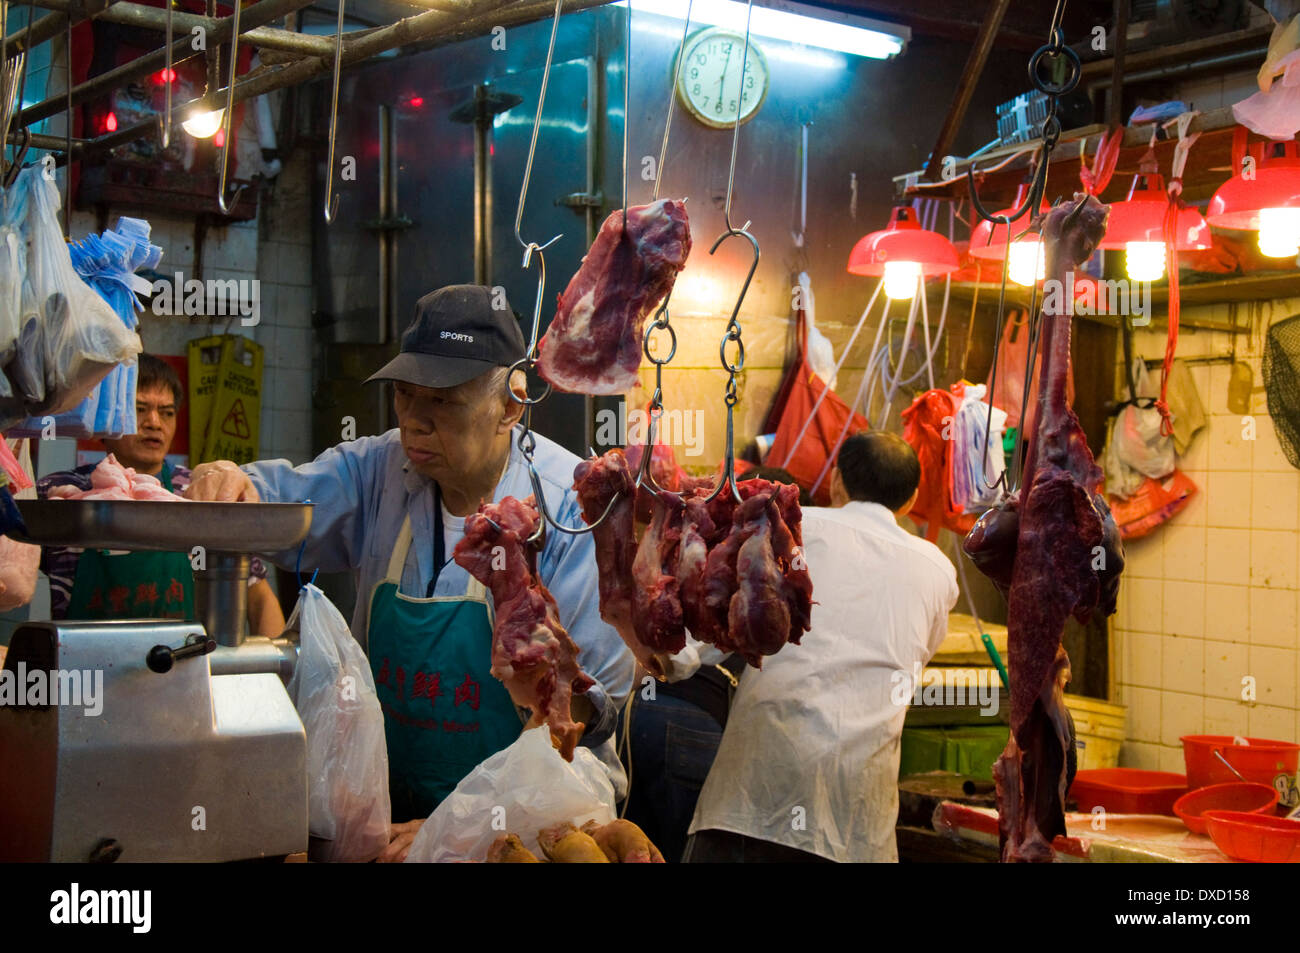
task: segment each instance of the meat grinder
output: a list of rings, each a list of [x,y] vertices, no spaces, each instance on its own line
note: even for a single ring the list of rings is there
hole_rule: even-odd
[[[305,731],[285,688],[297,658],[296,642],[245,635],[249,553],[286,550],[303,540],[311,523],[311,504],[32,500],[17,503],[27,529],[24,541],[53,546],[185,552],[194,568],[196,621],[147,619],[89,622],[28,622],[12,636],[0,680],[0,861],[220,861],[270,857],[305,851],[309,843]]]

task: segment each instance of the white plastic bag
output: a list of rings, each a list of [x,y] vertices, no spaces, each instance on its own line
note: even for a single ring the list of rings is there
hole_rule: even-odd
[[[829,390],[834,390],[836,381],[836,365],[832,343],[815,325],[815,302],[808,274],[801,271],[798,280],[804,302],[807,327],[807,353],[809,365]]]
[[[6,536],[0,536],[0,611],[7,611],[27,604],[34,597],[42,548],[35,545],[23,543]],[[20,472],[11,476],[22,478],[20,482],[0,474],[0,482],[8,481],[10,490],[20,484],[23,488],[13,492],[14,499],[34,499],[38,497],[33,481],[29,441],[18,441],[17,455],[12,460]],[[5,442],[0,436],[0,445]]]
[[[953,477],[952,502],[968,513],[980,513],[996,502],[1001,492],[998,482],[1005,469],[1005,454],[1003,448],[1003,436],[1008,415],[1004,410],[994,407],[990,418],[990,407],[983,399],[987,389],[983,384],[965,386],[963,400],[953,421]],[[988,440],[985,446],[986,427],[988,431]]]
[[[309,833],[317,839],[309,853],[312,861],[343,862],[372,860],[388,845],[391,808],[388,787],[388,765],[383,717],[369,664],[343,617],[319,588],[305,585],[286,629],[300,633],[299,656],[288,689],[306,730],[309,791]]]
[[[515,742],[475,767],[434,811],[415,836],[406,863],[484,861],[491,843],[505,833],[515,833],[534,855],[543,856],[537,839],[540,829],[568,821],[579,827],[592,818],[603,826],[616,818],[613,786],[599,760],[588,748],[576,748],[572,762],[566,762],[552,746],[548,727],[543,726],[523,732]]]
[[[81,279],[73,266],[59,221],[60,195],[53,175],[54,161],[47,155],[39,165],[23,171],[31,193],[26,228],[28,247],[24,293],[24,311],[39,315],[39,336],[44,348],[46,396],[40,412],[56,413],[76,407],[111,369],[123,361],[132,361],[142,348],[138,334],[128,329],[109,305]],[[38,336],[24,327],[32,342]]]

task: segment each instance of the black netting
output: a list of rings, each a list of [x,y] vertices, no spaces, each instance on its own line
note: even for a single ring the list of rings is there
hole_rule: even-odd
[[[1289,463],[1300,469],[1300,314],[1273,324],[1269,329],[1262,367],[1269,411],[1280,443]]]

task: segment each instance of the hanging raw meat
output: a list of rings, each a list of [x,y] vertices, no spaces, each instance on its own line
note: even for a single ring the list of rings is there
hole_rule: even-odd
[[[611,500],[617,498],[605,519],[593,530],[599,579],[598,590],[601,617],[618,632],[640,663],[658,678],[664,674],[664,666],[652,649],[641,641],[634,622],[634,565],[637,555],[637,542],[634,529],[635,476],[622,450],[616,448],[599,457],[584,461],[575,469],[574,486],[582,506],[583,518],[590,524],[595,523],[605,512]]]
[[[1098,488],[1102,477],[1066,395],[1070,358],[1071,313],[1042,314],[1038,407],[1025,428],[1028,435],[1021,492],[985,513],[964,541],[965,551],[1007,596],[1011,705],[1011,737],[994,770],[997,785],[1002,856],[1005,861],[1051,861],[1053,837],[1065,834],[1063,806],[1069,783],[1073,741],[1062,692],[1069,677],[1069,661],[1061,642],[1066,619],[1072,615],[1083,623],[1094,613],[1113,614],[1124,557],[1118,531]],[[1047,277],[1064,283],[1067,273],[1089,258],[1104,233],[1108,209],[1093,198],[1078,192],[1073,203],[1052,209],[1043,222]]]
[[[540,518],[532,495],[522,501],[510,496],[495,504],[484,504],[465,521],[465,536],[454,549],[453,560],[486,586],[493,596],[495,619],[492,649],[492,674],[504,683],[512,698],[546,721],[563,757],[570,762],[585,725],[571,720],[571,695],[586,692],[595,682],[579,668],[578,648],[560,622],[555,600],[536,575],[535,552],[526,542],[537,527]]]
[[[754,666],[789,642],[797,643],[810,626],[812,584],[801,551],[801,517],[798,487],[757,479],[740,482],[741,503],[725,490],[709,501],[712,481],[682,476],[680,492],[638,490],[624,451],[617,449],[578,465],[574,480],[587,522],[596,521],[617,492],[620,496],[609,516],[595,531],[602,618],[615,627],[641,663],[657,675],[663,674],[659,656],[681,652],[687,632],[724,650],[739,653]],[[632,520],[635,497],[649,497],[650,522],[638,545]]]
[[[605,221],[579,269],[560,297],[557,312],[539,346],[538,370],[542,377],[562,391],[595,395],[621,394],[635,386],[642,352],[642,325],[647,315],[669,293],[691,250],[691,240],[684,202],[664,199],[647,205],[628,207],[625,228],[622,209],[614,211]]]
[[[186,502],[186,498],[173,493],[164,488],[156,477],[136,472],[133,468],[122,466],[110,452],[91,472],[91,490],[82,491],[70,484],[53,487],[49,492],[49,498],[94,501],[175,501]]]

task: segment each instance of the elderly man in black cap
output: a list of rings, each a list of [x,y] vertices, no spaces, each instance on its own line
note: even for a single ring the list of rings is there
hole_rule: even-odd
[[[419,824],[472,768],[519,737],[525,720],[502,684],[490,675],[491,597],[450,558],[468,517],[484,502],[532,494],[527,464],[516,445],[522,405],[508,397],[507,386],[522,394],[522,372],[509,370],[525,353],[525,340],[504,296],[480,285],[447,286],[422,298],[396,358],[369,379],[394,381],[397,430],[340,444],[299,468],[283,460],[254,462],[241,468],[226,460],[196,467],[189,495],[200,500],[311,501],[315,507],[302,565],[355,573],[359,595],[351,630],[368,655],[385,715],[395,839],[381,859],[402,860]],[[574,699],[574,719],[587,725],[582,744],[592,747],[610,737],[632,682],[634,661],[619,637],[600,617],[593,537],[551,532],[537,560],[538,576],[556,597],[562,621],[580,649],[580,663],[597,685]],[[549,511],[561,525],[583,526],[572,482],[578,457],[538,435],[534,460]],[[297,549],[272,557],[285,568],[293,566]]]

